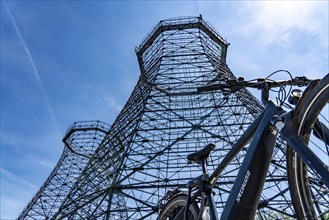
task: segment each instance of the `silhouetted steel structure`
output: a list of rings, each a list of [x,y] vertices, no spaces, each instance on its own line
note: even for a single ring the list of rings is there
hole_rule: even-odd
[[[200,17],[183,17],[164,20],[159,22],[136,49],[140,70],[140,77],[129,99],[112,126],[98,121],[76,122],[68,131],[64,139],[65,146],[62,156],[54,170],[39,191],[21,214],[19,219],[156,219],[161,199],[171,190],[183,186],[194,176],[199,174],[200,169],[187,163],[185,156],[211,142],[218,144],[216,150],[210,157],[209,165],[210,173],[245,129],[261,111],[262,106],[248,91],[243,89],[233,94],[224,94],[220,92],[196,93],[197,87],[217,81],[227,81],[235,77],[226,64],[227,42],[218,32]],[[279,143],[269,171],[257,217],[293,215],[286,182],[284,146]],[[216,196],[218,211],[222,209],[241,163],[241,153],[232,162],[231,166],[225,171],[216,188]]]

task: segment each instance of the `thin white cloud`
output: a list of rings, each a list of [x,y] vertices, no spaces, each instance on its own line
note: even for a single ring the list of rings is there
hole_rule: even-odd
[[[244,7],[239,12],[246,18],[243,25],[245,25],[240,29],[244,34],[255,37],[256,39],[261,41],[264,47],[277,43],[289,45],[291,34],[294,30],[300,30],[309,32],[313,32],[316,30],[321,28],[318,22],[314,22],[314,19],[318,19],[315,13],[319,13],[319,8],[325,6],[316,1],[259,1],[255,2],[250,2],[244,3]]]
[[[121,111],[122,107],[122,105],[117,102],[113,96],[107,96],[103,98],[100,102],[106,104],[104,105],[108,107],[106,108],[112,109],[118,112]]]
[[[27,158],[28,156],[29,160],[35,161],[36,164],[40,164],[42,166],[48,168],[46,169],[51,169],[55,167],[56,164],[54,162],[40,158],[34,155],[28,155]]]
[[[3,168],[0,168],[1,195],[0,218],[3,219],[13,219],[17,218],[18,213],[20,213],[26,205],[28,201],[32,198],[33,194],[39,189],[36,186],[25,180],[21,178],[9,171]]]
[[[250,73],[254,73],[255,77],[279,69],[288,69],[295,75],[302,75],[308,73],[316,73],[316,77],[322,77],[328,70],[328,9],[329,3],[325,1],[241,1],[233,12],[235,16],[228,19],[227,23],[228,41],[233,44],[229,48],[228,56],[229,56],[228,62],[233,64],[233,71],[236,70],[241,74]]]
[[[32,56],[24,38],[21,33],[11,12],[9,8],[5,2],[3,2],[6,10],[9,16],[11,22],[20,40],[28,59],[29,63],[31,64],[32,70],[32,71],[42,93],[44,98],[44,101],[46,105],[51,119],[58,135],[60,137],[62,136],[59,127],[58,128],[56,117],[53,109],[50,103],[44,87],[38,70],[36,66]]]
[[[24,185],[35,190],[39,189],[38,188],[29,182],[17,176],[5,169],[1,167],[0,166],[1,179],[6,179],[10,181],[11,183],[20,185]]]

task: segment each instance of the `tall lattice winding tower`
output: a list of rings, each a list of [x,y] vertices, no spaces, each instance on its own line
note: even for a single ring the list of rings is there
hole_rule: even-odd
[[[65,146],[59,162],[45,183],[20,215],[18,219],[156,219],[162,198],[170,191],[185,185],[192,177],[200,174],[200,168],[187,163],[186,155],[202,147],[208,143],[217,143],[216,151],[210,156],[209,167],[210,173],[246,128],[262,109],[261,104],[246,90],[241,90],[232,95],[219,92],[196,93],[196,88],[216,81],[225,81],[235,77],[226,64],[226,56],[228,44],[224,38],[200,16],[175,18],[161,21],[155,26],[136,49],[137,56],[140,67],[140,77],[128,101],[115,121],[111,126],[99,121],[75,122],[63,139]],[[278,213],[282,215],[292,215],[285,177],[283,153],[284,147],[278,147],[266,180],[258,213],[259,218]],[[241,162],[239,154],[232,162],[228,169],[223,172],[223,176],[216,185],[216,197],[218,212],[221,212]]]

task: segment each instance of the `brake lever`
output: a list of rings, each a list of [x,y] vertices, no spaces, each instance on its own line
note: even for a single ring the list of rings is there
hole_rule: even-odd
[[[311,80],[304,76],[300,77],[296,77],[292,80],[295,85],[299,87],[307,86],[312,80]]]

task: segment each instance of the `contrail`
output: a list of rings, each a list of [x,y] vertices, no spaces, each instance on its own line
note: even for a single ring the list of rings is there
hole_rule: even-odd
[[[56,121],[56,117],[52,107],[51,106],[49,101],[45,90],[41,79],[38,71],[35,64],[31,54],[23,37],[16,23],[14,18],[11,13],[8,7],[4,1],[4,6],[8,14],[12,24],[22,44],[28,58],[28,60],[31,65],[35,79],[36,79],[39,86],[41,90],[42,94],[44,98],[44,101],[48,109],[49,114],[52,121],[59,136],[60,137],[62,136],[60,132],[59,128]]]
[[[4,178],[8,178],[9,179],[13,182],[17,184],[23,184],[28,186],[34,190],[37,190],[38,188],[36,186],[29,182],[12,173],[7,170],[4,169],[0,167],[0,172]]]

